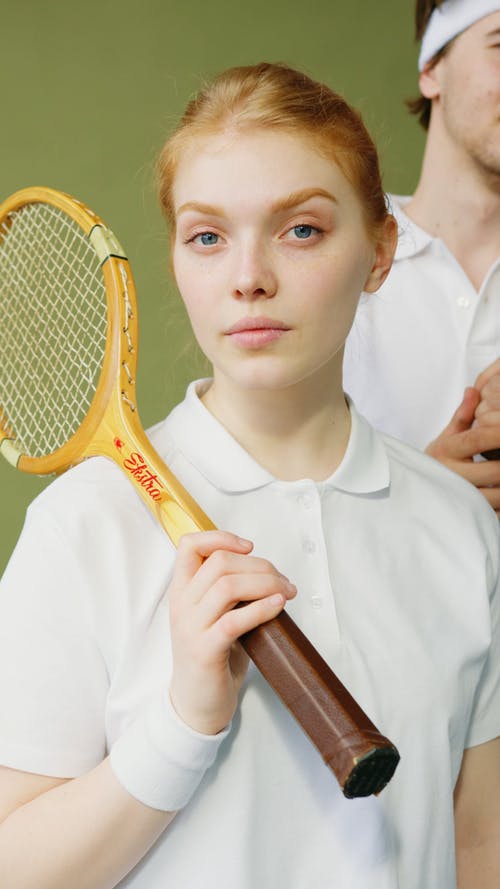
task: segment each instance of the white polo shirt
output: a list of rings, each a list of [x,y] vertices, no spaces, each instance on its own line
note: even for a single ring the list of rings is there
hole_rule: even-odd
[[[398,222],[400,234],[395,260],[389,276],[378,292],[362,297],[346,346],[344,365],[344,385],[359,410],[377,429],[399,438],[423,450],[446,426],[462,399],[465,387],[473,384],[478,374],[500,356],[500,258],[489,271],[478,293],[458,262],[441,240],[433,237],[413,223],[402,209],[410,198],[392,197],[393,210]]]
[[[426,456],[377,433],[352,409],[352,430],[345,458],[327,481],[280,482],[257,464],[202,405],[192,384],[185,401],[150,432],[154,445],[216,523],[255,541],[255,553],[266,557],[298,584],[298,596],[287,608],[381,731],[397,744],[402,757],[394,778],[378,798],[346,800],[327,766],[254,667],[250,668],[231,729],[191,799],[148,854],[120,885],[136,889],[451,889],[455,886],[452,794],[465,747],[485,742],[500,734],[499,542],[496,517],[476,490]],[[0,586],[0,763],[23,770],[73,777],[93,768],[141,719],[146,706],[168,686],[171,663],[166,589],[174,561],[174,549],[116,466],[103,459],[91,459],[58,479],[30,506],[25,528]]]

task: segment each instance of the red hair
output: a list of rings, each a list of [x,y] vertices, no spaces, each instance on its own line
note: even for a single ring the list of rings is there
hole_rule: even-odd
[[[163,147],[158,160],[159,193],[161,206],[168,221],[174,228],[175,222],[172,193],[178,161],[183,152],[194,140],[217,134],[222,131],[249,128],[275,128],[311,138],[320,153],[336,162],[357,193],[363,208],[368,234],[375,239],[382,229],[388,212],[381,180],[377,151],[359,113],[340,96],[324,84],[314,81],[305,74],[282,64],[261,63],[257,65],[231,68],[223,72],[201,90],[189,104],[176,129]]]

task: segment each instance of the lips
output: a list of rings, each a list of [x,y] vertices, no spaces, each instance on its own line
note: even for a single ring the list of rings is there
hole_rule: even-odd
[[[225,333],[228,338],[240,348],[256,350],[269,345],[283,337],[290,329],[287,325],[278,320],[265,317],[247,317],[240,320],[230,327]]]
[[[270,330],[285,331],[289,330],[289,326],[278,320],[265,317],[249,317],[240,320],[226,331],[226,335],[231,335],[247,331]]]

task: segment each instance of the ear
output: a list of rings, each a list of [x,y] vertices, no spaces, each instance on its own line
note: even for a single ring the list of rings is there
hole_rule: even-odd
[[[386,278],[391,268],[397,244],[398,234],[398,229],[396,220],[394,216],[390,215],[385,220],[383,229],[375,245],[375,259],[370,272],[363,288],[364,292],[375,292],[382,284]]]
[[[440,69],[440,60],[437,62],[433,62],[432,60],[426,64],[419,76],[419,88],[423,97],[432,100],[440,97],[441,87],[439,75]]]

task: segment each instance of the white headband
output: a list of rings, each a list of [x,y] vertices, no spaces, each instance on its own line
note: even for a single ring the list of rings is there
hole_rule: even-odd
[[[500,0],[445,0],[440,6],[435,8],[430,18],[423,37],[418,63],[418,68],[421,72],[425,65],[450,41],[477,21],[488,15],[500,10]]]

